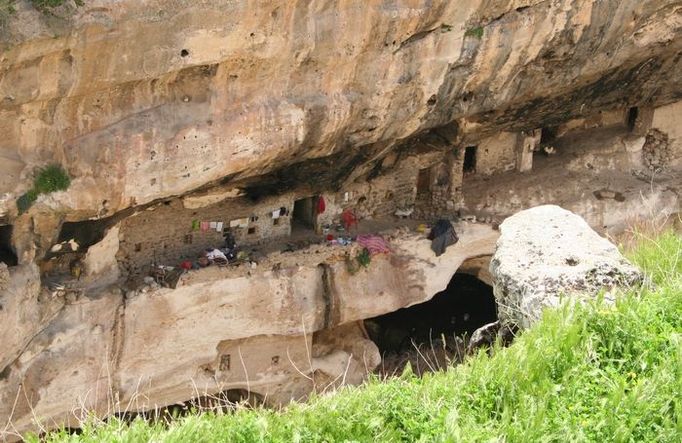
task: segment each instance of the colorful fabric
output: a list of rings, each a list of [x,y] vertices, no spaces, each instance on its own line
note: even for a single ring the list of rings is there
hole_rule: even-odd
[[[348,209],[341,214],[342,223],[346,231],[349,231],[351,226],[354,225],[358,226],[358,220],[356,216],[352,210]]]
[[[205,221],[201,221],[203,222],[200,222],[200,230],[203,232],[207,232],[209,229],[209,222]]]
[[[373,255],[381,253],[390,253],[391,251],[390,247],[386,240],[382,237],[377,235],[359,235],[356,240],[359,245],[365,248]]]
[[[324,198],[321,196],[320,196],[317,201],[317,209],[316,207],[317,213],[318,215],[324,213],[326,209],[326,204]]]
[[[192,224],[191,227],[192,231],[196,231],[199,230],[200,226],[199,220],[192,220]]]

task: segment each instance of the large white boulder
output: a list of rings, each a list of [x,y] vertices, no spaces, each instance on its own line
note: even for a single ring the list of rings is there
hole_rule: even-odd
[[[545,205],[522,211],[505,220],[500,227],[501,234],[490,267],[494,283],[494,290],[500,319],[526,329],[540,317],[543,307],[558,306],[564,297],[577,298],[595,296],[600,290],[637,284],[642,280],[642,273],[622,256],[615,246],[592,230],[585,220],[573,213],[554,205]]]

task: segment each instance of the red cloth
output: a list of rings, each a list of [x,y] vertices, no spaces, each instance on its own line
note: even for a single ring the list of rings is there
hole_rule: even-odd
[[[181,268],[185,270],[191,270],[192,268],[192,263],[189,261],[183,261],[180,265]]]
[[[359,245],[367,249],[372,255],[382,253],[390,253],[390,247],[384,238],[380,236],[376,235],[358,235],[356,240]]]
[[[341,214],[341,218],[345,229],[348,231],[352,225],[354,225],[358,226],[358,221],[356,216],[353,212],[352,210],[348,209]]]
[[[324,213],[326,209],[326,204],[324,199],[321,195],[318,199],[317,204],[317,213],[318,215]]]
[[[334,240],[334,236],[332,234],[328,234],[326,237],[327,242],[328,241],[330,241]]]

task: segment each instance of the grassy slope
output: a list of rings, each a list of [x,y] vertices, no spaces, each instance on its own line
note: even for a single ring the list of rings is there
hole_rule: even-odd
[[[667,232],[654,240],[644,240],[630,255],[650,276],[658,288],[634,290],[622,297],[615,308],[598,303],[573,310],[549,311],[538,325],[517,339],[512,347],[498,351],[492,358],[482,353],[463,365],[419,379],[409,374],[384,382],[373,380],[360,388],[346,388],[335,394],[316,398],[306,404],[295,404],[280,412],[243,410],[233,415],[198,415],[180,419],[168,428],[139,421],[127,426],[115,421],[105,425],[88,425],[81,437],[53,433],[49,441],[166,441],[170,442],[331,441],[495,441],[518,442],[541,441],[591,441],[682,442],[682,238]]]

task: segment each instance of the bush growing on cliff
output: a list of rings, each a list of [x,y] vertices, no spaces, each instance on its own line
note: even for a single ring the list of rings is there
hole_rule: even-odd
[[[40,170],[34,181],[34,189],[40,194],[47,194],[67,189],[70,184],[70,178],[64,169],[60,165],[52,164]]]
[[[17,200],[17,206],[20,213],[26,212],[37,199],[40,194],[47,194],[58,191],[65,190],[70,186],[71,180],[68,174],[60,165],[53,164],[41,169],[40,169],[35,178],[33,188],[28,191]]]
[[[242,409],[233,414],[198,414],[179,419],[168,426],[137,420],[129,425],[115,419],[105,424],[88,423],[81,435],[49,434],[45,441],[95,442],[100,441],[134,442],[153,441],[196,442],[216,441],[242,442],[405,441],[587,442],[678,442],[682,440],[682,255],[682,239],[677,233],[667,232],[655,239],[645,239],[631,257],[649,276],[656,286],[633,289],[621,297],[614,307],[598,301],[585,306],[547,311],[541,322],[518,338],[510,348],[495,350],[492,357],[482,352],[458,367],[419,378],[409,372],[383,382],[375,378],[362,387],[343,389],[335,394],[319,396],[304,404],[294,404],[281,411]]]
[[[484,33],[484,28],[480,26],[478,26],[473,28],[469,29],[465,32],[465,36],[468,37],[474,37],[480,40],[483,37]]]

